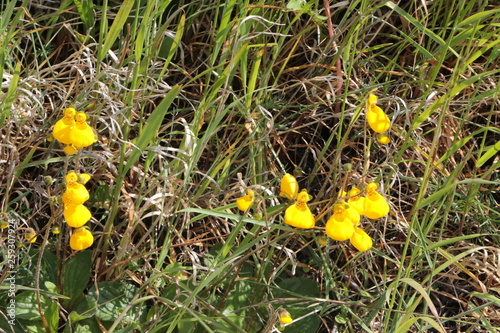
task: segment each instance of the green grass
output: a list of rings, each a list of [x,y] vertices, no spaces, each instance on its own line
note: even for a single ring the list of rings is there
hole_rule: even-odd
[[[2,241],[0,313],[0,330],[18,332],[277,332],[279,311],[286,308],[294,319],[284,332],[494,332],[500,329],[499,257],[500,185],[498,150],[500,139],[498,108],[500,68],[499,35],[500,10],[494,1],[376,1],[358,0],[331,4],[327,18],[323,1],[119,1],[77,0],[64,2],[2,1],[0,27],[0,134],[0,219],[10,225],[1,231]],[[375,241],[372,250],[360,253],[347,242],[330,241],[321,247],[324,228],[339,190],[378,181],[381,193],[391,202],[390,216],[376,220],[362,219],[362,227]],[[94,216],[88,225],[96,240],[90,249],[76,253],[69,246],[70,229],[64,221],[61,197],[65,174],[71,170],[90,174],[88,207]],[[88,114],[99,141],[70,158],[65,156],[59,143],[47,140],[54,124],[70,104]],[[283,213],[289,203],[278,196],[281,177],[287,172],[296,174],[300,185],[314,197],[308,204],[318,220],[314,230],[297,230],[284,224]],[[373,89],[391,120],[390,145],[380,145],[364,119],[367,96]],[[249,189],[257,193],[255,202],[248,212],[239,212],[234,201]],[[33,228],[38,234],[35,244],[24,241],[25,228]],[[15,299],[15,320],[9,324],[9,303]],[[9,229],[17,243],[9,255]],[[10,297],[10,284],[15,274],[15,297]],[[55,226],[63,231],[56,236],[50,232]]]

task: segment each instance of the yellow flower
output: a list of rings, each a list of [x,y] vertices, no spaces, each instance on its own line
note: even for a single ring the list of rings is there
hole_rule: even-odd
[[[287,173],[283,177],[281,181],[280,190],[280,196],[286,197],[290,200],[294,200],[297,197],[299,188],[298,183],[296,179],[293,175]]]
[[[344,203],[339,203],[334,205],[334,213],[327,222],[326,227],[326,234],[331,238],[338,241],[344,241],[350,238],[354,232],[354,225],[348,216]]]
[[[81,176],[72,171],[65,176],[66,182],[66,190],[62,197],[62,201],[64,205],[80,205],[89,199],[89,193],[85,186],[79,183],[78,183]]]
[[[245,196],[241,197],[236,200],[237,207],[241,210],[244,211],[248,210],[253,203],[254,201],[254,191],[250,190],[247,190],[246,193],[247,193]]]
[[[289,324],[293,322],[293,319],[288,311],[284,310],[282,310],[280,314],[280,324],[283,325]]]
[[[54,228],[53,226],[51,230],[52,232],[52,233],[56,235],[60,233],[61,230],[60,229],[58,226],[54,226]]]
[[[82,226],[89,221],[91,217],[91,213],[88,208],[83,205],[77,205],[71,204],[64,206],[64,216],[66,221],[68,225],[74,228],[78,228]]]
[[[348,196],[352,198],[348,199],[349,206],[354,208],[359,214],[360,215],[364,215],[364,203],[365,197],[359,195],[361,192],[358,188],[354,187],[348,192]]]
[[[83,185],[87,183],[91,178],[91,175],[87,174],[78,174],[78,178],[77,182]]]
[[[65,178],[66,183],[69,184],[76,183],[78,180],[78,175],[73,171],[72,171],[68,173]]]
[[[368,107],[366,113],[366,118],[369,124],[373,131],[380,133],[387,131],[390,127],[390,120],[381,108],[376,105],[377,99],[376,95],[370,95],[369,100]]]
[[[351,244],[358,250],[361,251],[365,251],[369,250],[372,246],[372,240],[369,235],[360,228],[356,227],[355,228],[354,232],[350,240]]]
[[[71,156],[75,154],[76,154],[77,150],[72,144],[68,144],[70,145],[65,145],[65,148],[64,146],[63,150],[66,154]]]
[[[84,228],[80,228],[75,230],[73,234],[70,238],[70,247],[74,250],[83,250],[89,247],[93,244],[94,238],[92,234],[88,229]]]
[[[64,205],[80,205],[82,204],[89,199],[89,193],[85,186],[78,183],[74,183],[71,185],[66,186],[66,190],[62,196],[62,201]]]
[[[307,201],[310,199],[308,194],[305,189],[299,193],[297,197],[297,201],[292,205],[286,209],[284,219],[286,224],[295,227],[307,229],[315,227],[315,220],[314,216],[307,205]]]
[[[5,229],[9,226],[9,222],[6,220],[1,220],[0,223],[0,227],[1,229]]]
[[[62,143],[67,145],[71,144],[70,134],[72,129],[75,124],[75,120],[74,117],[77,111],[72,106],[64,110],[64,117],[59,120],[56,123],[53,130],[53,135],[55,139]]]
[[[356,209],[350,204],[345,203],[346,207],[347,206],[346,210],[346,214],[347,216],[351,221],[354,226],[358,225],[360,221],[361,218],[360,215]]]
[[[86,123],[87,116],[84,112],[80,112],[75,115],[76,122],[75,126],[71,129],[70,136],[71,142],[75,148],[79,150],[85,147],[89,146],[97,141],[94,133],[91,127]]]
[[[364,202],[364,208],[365,214],[368,218],[373,219],[381,218],[385,216],[390,212],[390,208],[387,202],[382,195],[375,191],[378,187],[378,185],[374,183],[369,183],[366,187],[366,191],[367,193]]]
[[[368,103],[371,104],[376,104],[378,100],[378,97],[376,95],[372,94],[370,94],[368,99]]]
[[[36,232],[31,228],[28,228],[26,231],[25,235],[24,233],[24,238],[31,243],[32,243],[36,242],[37,236]]]
[[[391,141],[389,137],[388,137],[383,133],[379,133],[377,136],[377,141],[382,144],[387,144],[391,142],[389,141]]]

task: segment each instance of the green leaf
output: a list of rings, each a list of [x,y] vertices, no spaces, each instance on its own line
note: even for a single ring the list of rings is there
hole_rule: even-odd
[[[91,317],[95,315],[96,311],[96,306],[97,304],[94,298],[88,296],[84,296],[83,298],[79,300],[75,307],[69,316],[72,323],[75,323],[80,321]]]
[[[140,135],[135,142],[136,149],[129,155],[128,161],[122,172],[127,173],[130,168],[138,161],[143,151],[157,136],[157,132],[161,125],[165,115],[174,99],[176,98],[180,90],[180,86],[174,86],[167,94],[163,100],[152,113],[147,120],[146,124],[143,129]]]
[[[240,309],[245,307],[251,304],[251,297],[255,289],[254,283],[250,283],[244,280],[237,281],[239,282],[234,283],[231,289],[224,302],[222,314],[230,320],[239,327],[245,327],[245,323],[247,319],[248,310],[240,311]]]
[[[102,47],[98,48],[98,61],[101,62],[104,58],[115,42],[127,20],[130,12],[135,3],[135,0],[125,0],[121,5],[119,10],[106,36],[105,42]]]
[[[73,305],[79,296],[83,291],[86,287],[90,279],[92,267],[91,259],[92,251],[80,251],[72,258],[66,263],[64,270],[64,277],[63,294],[71,298],[69,302]]]
[[[418,21],[412,16],[392,1],[389,1],[385,3],[386,6],[394,10],[414,26],[419,29],[432,39],[438,44],[444,47],[448,46],[447,45],[445,41],[438,35]]]
[[[417,209],[421,209],[446,195],[458,185],[463,184],[483,184],[498,185],[498,182],[484,180],[482,179],[467,179],[465,180],[459,181],[452,184],[448,185],[437,191],[424,200],[418,205]]]
[[[94,298],[97,303],[96,315],[101,321],[114,322],[118,316],[122,316],[121,322],[124,324],[131,324],[139,320],[143,313],[143,309],[136,305],[129,308],[128,307],[137,292],[137,288],[131,284],[122,284],[118,282],[109,282],[106,281],[97,283],[97,289],[94,285],[89,291],[88,296]],[[125,309],[129,310],[123,314]]]
[[[393,282],[389,287],[389,289],[391,289],[395,287],[399,282],[403,282],[414,288],[422,297],[426,302],[426,306],[429,308],[430,312],[434,315],[437,320],[439,324],[437,329],[441,332],[444,332],[444,329],[442,329],[442,325],[439,321],[439,315],[436,308],[427,292],[423,286],[419,283],[413,279],[409,278],[403,278],[398,281]]]
[[[295,299],[286,301],[278,304],[288,311],[294,320],[292,323],[286,326],[286,333],[316,332],[321,322],[319,316],[314,313],[314,308],[307,307],[307,302],[304,301],[303,297],[308,297],[315,298],[320,296],[319,286],[316,282],[310,279],[294,277],[281,281],[277,286],[281,289],[276,289],[273,293],[276,298],[290,298]],[[299,320],[296,318],[302,318]]]
[[[345,323],[349,322],[349,318],[345,315],[344,314],[340,314],[335,316],[335,321],[340,324],[347,324]]]
[[[201,214],[197,216],[192,218],[191,221],[192,222],[205,218],[207,216],[212,216],[229,219],[236,221],[240,221],[256,225],[263,226],[267,226],[283,230],[290,230],[291,227],[280,224],[270,223],[266,223],[265,221],[253,219],[254,218],[244,217],[242,219],[242,215],[228,213],[220,211],[194,208],[189,208],[178,211],[180,213],[196,213]]]
[[[480,167],[482,166],[490,159],[500,151],[500,141],[499,141],[494,145],[493,145],[478,159],[476,163],[476,167]]]
[[[102,329],[94,318],[89,318],[91,319],[86,319],[75,324],[75,326],[73,330],[73,333],[79,333],[98,332],[102,332]]]
[[[35,320],[40,318],[40,311],[38,302],[35,291],[24,291],[15,296],[15,302],[16,318],[22,319]],[[40,307],[50,325],[56,325],[54,331],[57,331],[58,318],[58,314],[57,303],[53,301],[49,298],[43,295],[40,295]]]
[[[74,1],[83,23],[86,30],[90,29],[94,24],[95,20],[94,9],[94,5],[92,0],[74,0]]]
[[[0,128],[3,124],[8,114],[10,114],[12,104],[17,95],[17,89],[20,77],[21,67],[21,62],[18,62],[16,65],[7,93],[5,97],[1,103],[3,105],[2,110],[0,116]]]
[[[52,332],[55,332],[54,333],[58,331],[59,323],[59,309],[58,304],[54,301],[50,300],[47,305],[44,309],[44,315],[51,333]]]
[[[411,126],[411,130],[415,130],[417,128],[435,112],[441,109],[445,104],[449,100],[466,88],[473,84],[477,81],[486,77],[500,72],[499,70],[493,70],[495,71],[484,72],[466,79],[459,82],[455,85],[449,88],[448,92],[442,96],[433,103],[425,110],[421,114],[416,117]]]
[[[498,306],[500,306],[500,298],[497,297],[491,294],[485,293],[475,292],[473,292],[469,295],[472,297],[477,297],[488,301],[493,302]]]
[[[494,15],[500,12],[500,8],[496,8],[496,9],[484,11],[474,14],[468,17],[461,22],[459,23],[457,27],[462,27],[467,26],[471,24],[476,23],[483,21],[488,18],[490,17],[488,16]]]
[[[304,0],[291,0],[287,3],[286,8],[289,9],[297,11],[301,11],[304,7],[306,3],[306,1]]]

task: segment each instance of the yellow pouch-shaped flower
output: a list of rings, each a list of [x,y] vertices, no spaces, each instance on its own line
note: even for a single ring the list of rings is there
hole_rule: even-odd
[[[287,173],[283,177],[281,181],[280,190],[280,194],[278,195],[286,197],[290,200],[294,200],[297,197],[299,188],[298,183],[296,179],[293,175]]]
[[[91,217],[91,213],[88,208],[83,205],[64,205],[64,217],[68,225],[74,228],[79,228],[89,221]]]
[[[75,148],[79,150],[85,147],[89,146],[97,141],[94,133],[91,127],[86,123],[87,116],[84,112],[78,112],[75,117],[76,121],[75,125],[71,131],[70,136],[71,142]]]
[[[25,234],[24,235],[25,239],[31,243],[32,243],[36,242],[37,238],[37,234],[36,233],[32,228],[28,228]]]
[[[309,195],[305,189],[298,194],[296,203],[287,208],[285,212],[285,218],[284,216],[285,223],[291,226],[300,228],[309,229],[315,227],[315,220],[314,216],[307,205],[307,201],[309,201]]]
[[[89,199],[89,193],[85,186],[79,183],[80,176],[73,171],[72,171],[67,174],[65,178],[66,182],[66,191],[62,196],[62,200],[64,205],[80,205]]]
[[[370,94],[368,99],[368,103],[369,105],[372,104],[376,104],[378,101],[378,97],[376,95],[372,94]]]
[[[75,230],[73,234],[70,238],[70,247],[74,250],[80,251],[88,248],[93,244],[94,240],[94,238],[92,234],[88,229],[84,228],[80,228],[80,229]]]
[[[55,125],[52,133],[55,139],[62,143],[67,145],[71,143],[71,131],[74,125],[75,125],[75,121],[74,117],[77,111],[72,107],[68,107],[70,108],[65,109],[63,118],[57,121]]]
[[[353,222],[349,218],[346,209],[343,203],[339,203],[334,206],[334,213],[327,222],[326,227],[326,234],[331,238],[338,241],[344,241],[350,238],[354,231],[354,226]]]
[[[66,186],[66,190],[62,196],[62,201],[64,205],[80,205],[82,204],[89,199],[89,193],[87,189],[86,189],[84,185],[77,183],[71,183],[73,184]]]
[[[391,140],[389,139],[391,138],[387,137],[384,133],[379,133],[377,136],[377,141],[382,144],[389,144]]]
[[[359,194],[361,191],[357,188],[352,188],[348,193],[348,194],[351,198],[348,199],[348,203],[350,207],[355,208],[359,215],[364,215],[364,203],[365,197],[360,196]]]
[[[282,310],[280,314],[280,324],[284,325],[289,324],[293,322],[293,319],[288,311],[284,310]]]
[[[65,178],[66,183],[69,184],[76,183],[78,180],[78,175],[73,171],[68,172],[68,173]]]
[[[346,219],[342,221],[337,220],[332,216],[328,221],[326,225],[326,234],[331,238],[338,241],[344,241],[350,238],[354,231],[354,226],[350,220]]]
[[[247,190],[246,193],[248,193],[244,196],[237,199],[236,202],[237,207],[241,210],[244,211],[248,210],[253,203],[254,201],[254,192],[251,190]]]
[[[70,145],[65,145],[65,148],[64,146],[63,150],[66,154],[71,156],[75,154],[76,154],[77,150],[72,144],[68,144]]]
[[[370,126],[374,132],[381,133],[387,131],[390,127],[390,120],[381,108],[374,104],[370,104],[366,113],[366,118]]]
[[[360,228],[356,227],[355,226],[354,232],[351,238],[350,239],[351,244],[359,251],[365,251],[369,250],[372,246],[372,240],[369,235]]]
[[[85,184],[91,179],[91,175],[87,174],[78,174],[78,178],[77,182],[84,185]]]
[[[373,219],[381,218],[385,216],[389,213],[390,209],[389,205],[383,196],[376,192],[378,185],[374,183],[367,184],[366,190],[367,192],[364,203],[364,208],[365,214],[368,218]]]
[[[376,105],[377,99],[375,95],[370,95],[369,100],[368,107],[366,111],[366,118],[369,125],[374,132],[381,133],[387,131],[390,127],[390,120],[381,108]]]
[[[346,204],[349,206],[346,210],[346,214],[347,216],[351,221],[354,226],[358,225],[360,222],[361,217],[357,210],[350,204]]]

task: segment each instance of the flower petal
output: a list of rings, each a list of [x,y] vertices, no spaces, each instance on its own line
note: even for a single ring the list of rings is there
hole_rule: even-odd
[[[247,195],[244,196],[237,199],[236,202],[237,207],[242,211],[244,211],[248,210],[253,203],[254,201],[254,192],[250,190],[247,190]]]
[[[94,238],[92,234],[88,229],[84,228],[80,228],[80,229],[75,230],[73,234],[70,238],[70,246],[73,250],[77,250],[77,251],[86,249],[92,245],[94,241]]]
[[[74,108],[71,107],[64,110],[64,117],[58,120],[55,125],[52,133],[55,139],[64,144],[70,144],[71,142],[70,136],[71,130],[75,124],[74,115],[75,117],[76,111]]]
[[[369,235],[360,228],[356,227],[352,236],[350,239],[351,244],[358,250],[361,251],[365,251],[369,250],[372,246],[373,244],[372,240]]]
[[[76,116],[76,123],[72,130],[70,134],[70,138],[71,142],[77,149],[81,149],[85,147],[89,146],[97,141],[94,133],[91,127],[86,123],[87,116],[84,112],[79,112]]]
[[[358,195],[361,191],[357,188],[352,188],[348,193],[348,194],[351,198],[348,199],[348,203],[350,207],[354,208],[359,214],[360,215],[364,215],[364,203],[365,197]]]
[[[367,194],[365,198],[364,205],[365,214],[368,218],[373,219],[381,218],[385,216],[389,213],[390,209],[389,205],[383,196],[376,191],[377,185],[373,183],[369,183],[366,188]]]
[[[340,220],[337,219],[337,214],[333,214],[327,222],[326,227],[326,234],[331,238],[338,241],[344,241],[350,238],[354,232],[354,226],[352,222],[347,218]]]
[[[381,144],[389,144],[391,141],[392,140],[383,133],[379,133],[377,136],[377,141]]]
[[[297,197],[299,188],[298,183],[296,179],[293,175],[287,173],[283,177],[281,181],[280,190],[280,194],[278,195],[286,197],[290,200],[294,200]]]
[[[64,216],[66,221],[68,225],[74,228],[79,228],[89,221],[91,217],[91,213],[88,208],[83,205],[64,205]]]
[[[65,206],[66,205],[80,205],[82,204],[90,198],[89,193],[87,189],[82,185],[78,183],[72,183],[71,185],[67,185],[66,190],[62,196],[62,200]]]
[[[369,124],[373,131],[380,133],[387,131],[390,127],[390,121],[389,119],[382,109],[375,104],[370,104],[367,110],[366,114],[366,118]]]
[[[287,208],[285,212],[285,218],[284,216],[285,223],[291,226],[300,228],[309,229],[315,227],[315,219],[308,206],[304,202],[304,207],[299,203],[295,203],[295,204]]]

